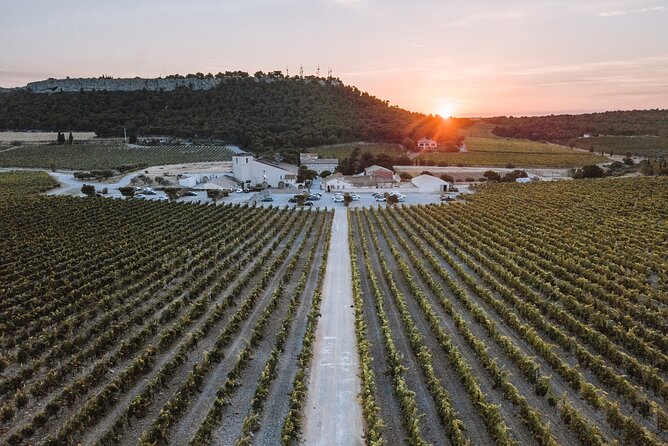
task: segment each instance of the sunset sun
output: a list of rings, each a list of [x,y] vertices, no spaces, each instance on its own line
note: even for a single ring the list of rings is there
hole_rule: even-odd
[[[443,118],[448,118],[452,116],[456,112],[455,107],[452,103],[448,102],[444,102],[438,106],[437,113]]]

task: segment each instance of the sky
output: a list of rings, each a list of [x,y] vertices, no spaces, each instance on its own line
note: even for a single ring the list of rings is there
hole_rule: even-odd
[[[465,0],[106,0],[0,0],[0,87],[13,87],[51,77],[155,77],[171,74],[204,73],[230,70],[259,71],[287,70],[294,76],[302,65],[305,73],[326,75],[328,68],[344,82],[410,111],[455,116],[535,115],[629,109],[668,108],[668,0]]]

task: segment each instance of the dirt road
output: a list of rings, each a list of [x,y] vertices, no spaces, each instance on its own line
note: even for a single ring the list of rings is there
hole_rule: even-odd
[[[357,398],[360,390],[358,353],[355,338],[351,270],[348,240],[348,226],[345,209],[336,209],[332,227],[332,235],[323,288],[323,300],[321,306],[321,316],[316,332],[316,339],[305,414],[303,445],[363,445],[363,418],[360,404]]]

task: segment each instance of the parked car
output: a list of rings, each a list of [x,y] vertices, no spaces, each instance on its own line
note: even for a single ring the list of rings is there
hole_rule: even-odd
[[[188,191],[184,193],[184,196],[198,196],[196,195],[198,194],[193,191]]]
[[[357,194],[350,194],[350,198],[351,197],[353,201],[359,201],[361,197]]]
[[[274,201],[273,197],[269,196],[268,197],[264,197],[260,200],[263,202],[272,202]]]
[[[304,204],[304,206],[313,206],[314,203],[311,201],[305,201]]]
[[[377,196],[375,199],[375,201],[380,202],[385,202],[386,200],[384,196]]]
[[[287,201],[290,203],[296,203],[299,201],[294,197],[291,198]]]
[[[407,198],[403,195],[399,195],[398,194],[397,199],[400,202],[404,202],[406,199]]]
[[[344,201],[344,200],[343,196],[335,196],[333,200],[336,203],[343,203]]]
[[[235,193],[242,193],[245,191],[241,188],[237,188],[235,191]]]
[[[382,196],[384,195],[378,192],[375,192],[371,195],[375,198],[380,197],[378,196]]]
[[[146,195],[142,194],[138,194],[134,196],[134,198],[141,199],[145,199],[146,197]]]
[[[155,198],[157,199],[155,200],[160,201],[169,201],[169,198],[166,196],[159,196]]]
[[[147,190],[144,190],[143,194],[146,195],[156,195],[156,192],[155,192],[151,190],[145,189]]]
[[[308,200],[312,200],[315,201],[320,200],[320,196],[315,194],[312,194],[308,196]]]

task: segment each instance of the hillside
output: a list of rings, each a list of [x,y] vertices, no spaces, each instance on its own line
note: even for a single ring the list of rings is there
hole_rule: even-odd
[[[142,135],[170,135],[184,137],[213,138],[236,144],[247,150],[264,151],[358,141],[401,143],[408,139],[413,141],[423,136],[435,137],[442,146],[452,146],[459,141],[458,127],[468,124],[468,120],[448,120],[406,111],[350,86],[324,79],[231,77],[210,90],[178,88],[172,91],[84,91],[73,93],[62,92],[49,94],[34,93],[27,89],[7,93],[0,104],[0,129],[10,130],[79,131],[94,131],[100,136],[123,136],[123,126],[131,133]]]
[[[561,141],[580,137],[585,134],[598,135],[631,136],[649,135],[654,136],[668,136],[668,110],[647,110],[615,111],[601,113],[595,113],[576,115],[555,115],[536,117],[501,117],[489,118],[484,121],[497,125],[492,132],[498,136],[538,140]]]

